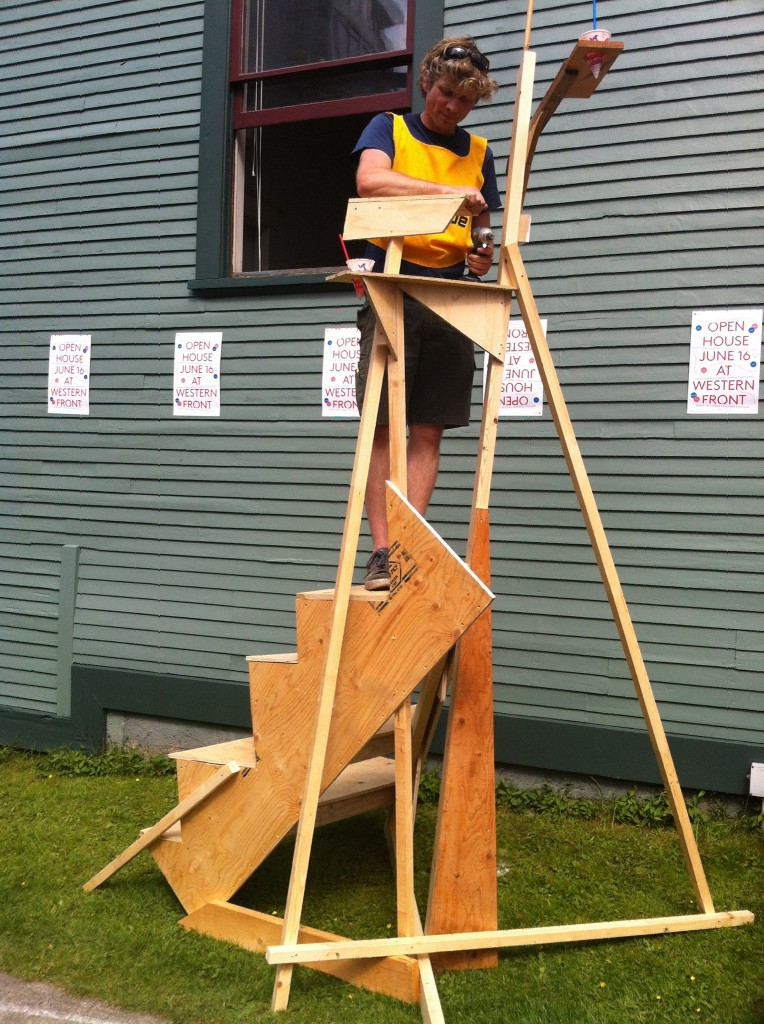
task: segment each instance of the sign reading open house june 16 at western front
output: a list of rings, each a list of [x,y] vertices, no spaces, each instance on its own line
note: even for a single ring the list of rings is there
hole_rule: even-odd
[[[175,350],[173,396],[173,412],[175,416],[220,416],[220,375],[222,340],[222,332],[178,332],[175,336]]]
[[[56,414],[81,415],[89,415],[91,340],[90,334],[55,334],[50,337],[48,382],[48,412]]]
[[[762,309],[695,311],[692,317],[687,414],[715,414],[719,415],[756,414],[758,410],[761,343],[762,334]]]

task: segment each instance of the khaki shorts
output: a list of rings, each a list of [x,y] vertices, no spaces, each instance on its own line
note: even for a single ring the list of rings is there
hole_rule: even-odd
[[[472,341],[425,307],[408,296],[404,296],[404,326],[407,423],[431,424],[449,428],[468,425],[470,421],[472,388],[475,366],[474,346]],[[362,408],[373,342],[376,319],[368,303],[358,311],[357,322],[360,333],[360,356],[356,379],[356,396],[358,407]],[[377,423],[388,424],[387,374],[385,374]]]

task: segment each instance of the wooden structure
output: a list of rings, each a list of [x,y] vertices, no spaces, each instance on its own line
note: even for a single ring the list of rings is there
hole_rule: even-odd
[[[749,911],[716,912],[630,617],[539,318],[518,245],[527,232],[521,208],[537,137],[563,97],[591,95],[622,48],[622,43],[578,43],[531,119],[535,55],[528,49],[529,20],[518,82],[497,284],[444,281],[399,274],[404,234],[441,232],[461,207],[461,197],[350,201],[344,233],[346,238],[389,237],[384,274],[362,274],[377,325],[334,589],[296,596],[297,652],[249,659],[253,738],[177,753],[179,804],[84,886],[88,890],[100,885],[143,849],[149,849],[187,912],[181,925],[262,952],[277,966],[272,1009],[286,1008],[295,963],[420,1004],[426,1022],[443,1021],[433,967],[491,966],[502,947],[585,941],[739,925],[753,920]],[[490,588],[489,497],[508,322],[513,295],[523,317],[674,816],[699,912],[692,915],[499,931],[496,907]],[[466,556],[460,560],[406,500],[403,295],[409,295],[452,323],[488,353],[488,369]],[[313,834],[319,824],[385,805],[393,808],[398,937],[358,942],[306,927],[300,922]],[[372,441],[385,370],[389,381],[391,478],[387,492],[392,584],[387,594],[352,586]],[[419,775],[449,679],[453,687],[429,900],[424,925],[414,897],[413,851],[414,804]],[[279,842],[297,827],[291,878],[283,920],[232,904],[230,898]],[[602,50],[605,61],[596,80],[585,58],[592,48]]]

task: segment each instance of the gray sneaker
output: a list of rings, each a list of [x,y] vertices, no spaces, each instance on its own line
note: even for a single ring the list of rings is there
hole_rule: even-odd
[[[378,549],[373,552],[366,566],[366,573],[364,581],[364,588],[370,591],[383,590],[388,590],[390,586],[390,577],[388,559],[388,547],[383,547]]]

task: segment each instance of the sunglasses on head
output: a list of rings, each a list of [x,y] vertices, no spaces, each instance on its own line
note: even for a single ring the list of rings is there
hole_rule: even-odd
[[[477,50],[473,50],[461,45],[453,45],[446,48],[443,53],[443,58],[447,60],[461,60],[468,58],[475,68],[487,74],[490,66],[488,58]]]

